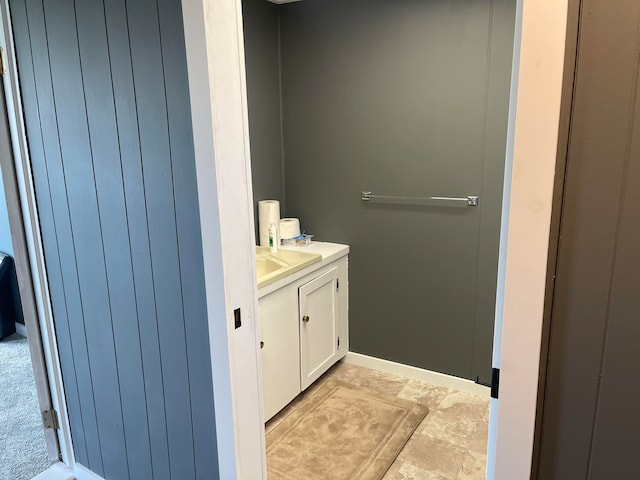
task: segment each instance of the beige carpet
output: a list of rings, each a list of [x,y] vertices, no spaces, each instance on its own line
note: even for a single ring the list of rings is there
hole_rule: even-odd
[[[336,380],[330,380],[304,400],[266,435],[268,480],[380,480],[428,412],[427,406],[398,398],[380,395]]]

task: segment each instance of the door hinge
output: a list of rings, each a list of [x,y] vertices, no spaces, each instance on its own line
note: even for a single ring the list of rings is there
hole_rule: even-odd
[[[43,424],[45,429],[53,429],[57,430],[59,427],[58,416],[56,410],[52,409],[48,410],[42,411],[42,418]]]
[[[340,339],[341,338],[337,337],[337,346],[339,349],[340,345]]]
[[[337,279],[336,282],[336,289],[338,292],[339,288],[339,279]]]
[[[2,75],[6,74],[7,70],[7,66],[5,54],[5,51],[3,47],[0,47],[0,75]]]
[[[475,383],[481,385],[485,386],[490,387],[491,391],[490,392],[491,398],[498,399],[499,392],[500,370],[499,368],[492,368],[491,383],[486,383],[481,381],[479,377],[476,377]]]

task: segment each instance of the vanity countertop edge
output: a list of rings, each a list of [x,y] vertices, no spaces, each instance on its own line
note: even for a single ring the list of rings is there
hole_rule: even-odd
[[[348,245],[334,243],[314,241],[311,245],[302,247],[279,247],[283,250],[294,250],[312,253],[318,253],[322,255],[321,261],[310,265],[283,278],[275,282],[258,289],[258,298],[263,297],[310,273],[323,267],[344,256],[348,255],[349,249]]]

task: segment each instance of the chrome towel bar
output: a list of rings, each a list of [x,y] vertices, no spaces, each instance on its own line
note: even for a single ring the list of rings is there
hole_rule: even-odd
[[[476,207],[479,203],[479,196],[455,197],[440,197],[436,196],[428,197],[408,197],[400,196],[376,195],[371,192],[361,191],[361,201],[380,203],[412,205],[429,206],[462,207]]]

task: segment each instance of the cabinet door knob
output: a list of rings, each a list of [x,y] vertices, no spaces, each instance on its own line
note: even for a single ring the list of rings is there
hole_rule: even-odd
[[[260,349],[263,349],[264,347],[264,342],[262,341],[260,341]]]
[[[304,315],[306,316],[303,316],[302,320],[304,321],[302,322],[308,323],[310,319],[308,315]]]

